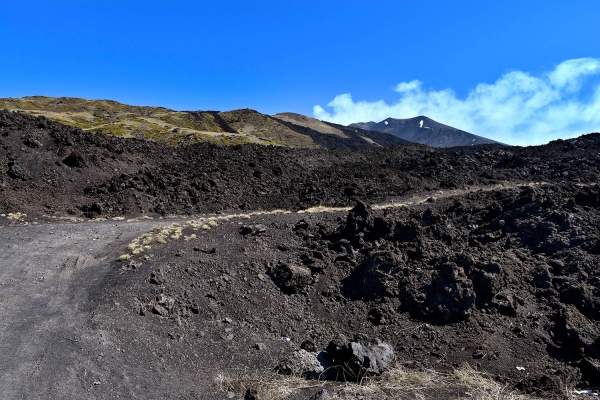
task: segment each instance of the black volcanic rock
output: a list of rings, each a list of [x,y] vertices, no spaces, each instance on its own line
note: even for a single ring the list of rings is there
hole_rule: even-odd
[[[543,146],[521,148],[496,145],[466,146],[441,150],[414,143],[349,151],[345,150],[305,149],[257,145],[229,146],[200,143],[176,148],[149,140],[117,137],[83,130],[37,117],[0,110],[0,179],[5,182],[0,194],[0,213],[22,212],[31,215],[51,214],[77,216],[85,214],[106,217],[146,214],[189,214],[236,210],[298,210],[315,206],[338,207],[354,206],[357,199],[372,204],[419,193],[509,182],[597,182],[598,176],[600,134],[592,134],[565,141],[555,141]],[[368,225],[357,226],[360,231],[345,239],[360,243],[360,233],[365,240],[390,236],[393,226],[374,218]],[[419,235],[418,227],[408,224],[398,237],[405,241],[414,241]],[[62,163],[71,153],[77,153],[85,162],[74,168]],[[542,224],[532,228],[552,235],[553,225]],[[31,136],[43,145],[34,149],[23,144]],[[562,240],[545,243],[549,250],[563,246]]]
[[[369,130],[387,133],[408,141],[424,144],[434,147],[444,147],[467,146],[486,144],[500,144],[500,143],[489,139],[466,132],[437,122],[425,116],[418,116],[418,117],[407,119],[400,119],[388,118],[378,123],[372,122],[362,122],[350,124],[349,127],[359,128]]]

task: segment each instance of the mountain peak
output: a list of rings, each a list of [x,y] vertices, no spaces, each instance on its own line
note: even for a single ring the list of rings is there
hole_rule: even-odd
[[[424,115],[420,115],[412,118],[403,119],[387,118],[380,122],[362,122],[350,124],[349,126],[369,130],[377,131],[390,134],[409,141],[428,145],[435,147],[469,146],[483,144],[499,144],[499,142],[466,132],[438,122]]]

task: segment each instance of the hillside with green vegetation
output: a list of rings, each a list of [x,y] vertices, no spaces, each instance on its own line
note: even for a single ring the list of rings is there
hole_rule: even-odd
[[[333,124],[294,113],[282,113],[271,116],[249,109],[243,109],[224,112],[214,111],[177,111],[161,107],[133,106],[109,100],[90,100],[66,97],[57,98],[40,96],[32,96],[20,98],[0,98],[0,108],[46,118],[63,124],[77,127],[87,131],[98,131],[108,135],[123,137],[132,137],[154,141],[173,146],[183,146],[200,142],[209,142],[222,145],[253,144],[280,146],[299,148],[343,148],[351,150],[374,147],[384,147],[398,143],[410,143],[389,134]]]
[[[228,112],[180,112],[161,107],[132,106],[109,100],[88,100],[77,98],[57,98],[38,96],[0,99],[0,108],[16,111],[38,116],[42,115],[51,120],[80,128],[86,131],[97,131],[114,136],[142,138],[176,146],[206,141],[226,145],[253,143],[271,145],[308,148],[317,147],[309,136],[298,133],[267,116],[252,110],[239,110]]]

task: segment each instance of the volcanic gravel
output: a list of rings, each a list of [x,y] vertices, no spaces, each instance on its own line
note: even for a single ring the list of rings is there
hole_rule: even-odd
[[[224,223],[188,242],[180,240],[151,249],[151,258],[134,257],[135,270],[117,278],[102,303],[123,303],[127,311],[120,313],[106,311],[107,321],[137,320],[120,336],[124,346],[140,346],[142,355],[150,350],[127,339],[149,331],[158,338],[175,340],[168,357],[181,361],[185,352],[205,346],[222,346],[227,357],[212,355],[227,367],[273,368],[278,358],[308,340],[321,350],[340,332],[350,337],[359,331],[392,344],[398,361],[412,368],[432,368],[446,372],[467,363],[490,374],[506,386],[547,398],[563,398],[565,386],[596,388],[600,379],[599,230],[599,193],[598,186],[543,185],[469,194],[407,207],[374,210],[360,202],[349,213],[254,216],[246,222],[262,227],[255,235],[237,221]],[[256,343],[264,343],[267,349],[261,352],[252,347]],[[195,233],[190,227],[183,229],[183,236]],[[280,341],[290,337],[291,343]]]
[[[114,261],[114,267],[90,298],[98,305],[89,322],[112,334],[115,346],[130,349],[128,363],[157,365],[189,375],[241,368],[273,370],[279,360],[308,341],[321,350],[340,333],[350,337],[359,332],[391,344],[398,362],[410,368],[431,368],[447,372],[467,362],[511,388],[546,398],[564,398],[564,387],[598,388],[600,381],[600,191],[597,185],[600,133],[534,147],[479,146],[438,150],[423,145],[400,145],[357,152],[308,150],[253,146],[221,147],[205,144],[173,149],[146,141],[109,137],[14,113],[0,112],[0,211],[95,217],[124,215],[221,213],[279,209],[298,210],[317,205],[354,207],[348,212],[258,215],[219,220],[207,228],[183,224],[180,233],[123,262]],[[373,209],[370,205],[413,195],[430,199],[410,206]],[[464,188],[464,193],[446,198],[441,192]],[[498,185],[494,190],[475,190],[484,185]],[[194,399],[193,390],[180,394]]]

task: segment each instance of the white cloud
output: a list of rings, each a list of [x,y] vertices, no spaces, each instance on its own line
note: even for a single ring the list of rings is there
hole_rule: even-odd
[[[461,100],[451,89],[437,90],[425,90],[419,80],[399,83],[394,90],[401,96],[396,102],[389,104],[383,101],[354,101],[349,93],[336,96],[327,106],[331,112],[318,105],[313,107],[313,114],[316,118],[346,125],[353,122],[381,121],[387,118],[408,118],[425,115],[439,122],[473,133],[506,143],[520,145],[542,144],[554,139],[575,137],[585,133],[600,131],[600,84],[589,77],[600,76],[600,59],[583,58],[564,61],[555,67],[552,71],[535,76],[521,71],[514,71],[505,74],[492,84],[480,83]]]
[[[413,91],[420,90],[422,84],[423,83],[418,80],[413,80],[409,82],[403,82],[397,85],[396,89],[395,90],[400,93],[412,92]]]

